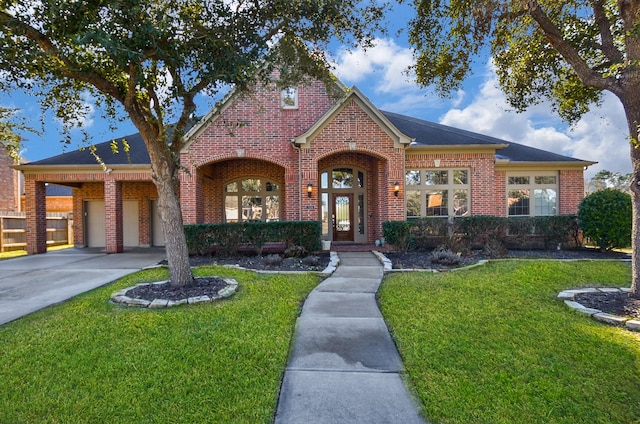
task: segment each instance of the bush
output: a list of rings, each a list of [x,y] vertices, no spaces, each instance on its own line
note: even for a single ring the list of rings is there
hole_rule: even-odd
[[[608,250],[618,247],[627,247],[631,245],[632,214],[632,203],[630,195],[617,190],[605,189],[591,194],[584,198],[579,207],[578,216],[580,226],[585,236],[594,242],[603,250]]]
[[[387,221],[383,223],[383,232],[386,242],[394,246],[399,250],[406,253],[410,248],[412,244],[411,233],[411,228],[412,224],[406,221]]]
[[[507,226],[507,218],[487,215],[478,215],[476,216],[463,217],[455,219],[455,227],[454,232],[462,237],[466,242],[469,248],[476,246],[484,246],[487,241],[490,237],[501,242],[505,239]]]
[[[185,232],[189,254],[205,255],[214,251],[222,255],[231,255],[237,253],[240,248],[252,248],[260,255],[266,243],[284,243],[285,249],[296,246],[306,252],[318,250],[320,246],[321,224],[316,221],[305,221],[303,222],[252,222],[238,223],[185,225]]]
[[[448,266],[452,266],[459,265],[462,261],[461,255],[451,251],[445,244],[433,250],[430,256],[430,261],[435,264],[439,264]]]
[[[449,236],[450,225],[447,218],[423,218],[423,219],[410,220],[410,233],[411,247],[419,251],[425,251],[446,243]]]

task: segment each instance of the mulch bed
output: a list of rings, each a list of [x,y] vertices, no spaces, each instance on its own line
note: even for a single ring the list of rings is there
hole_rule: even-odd
[[[228,285],[223,279],[215,277],[197,277],[192,284],[175,288],[170,286],[169,282],[158,284],[151,284],[139,285],[132,289],[127,291],[127,296],[134,299],[142,299],[152,301],[156,299],[165,299],[175,301],[201,296],[208,296],[212,297],[217,296],[218,292]]]
[[[586,307],[600,310],[607,313],[624,317],[629,317],[635,319],[640,319],[640,299],[631,298],[627,293],[588,293],[575,296],[575,301]]]

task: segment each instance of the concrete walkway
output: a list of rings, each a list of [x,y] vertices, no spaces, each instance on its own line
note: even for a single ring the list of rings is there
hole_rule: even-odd
[[[163,248],[154,248],[146,249],[128,249],[123,253],[109,255],[97,249],[69,249],[49,252],[45,254],[25,256],[0,261],[0,325],[1,325],[48,306],[62,302],[79,294],[106,284],[142,268],[157,264],[167,256]]]
[[[293,346],[283,380],[275,424],[307,424],[380,423],[425,424],[399,375],[402,370],[401,360],[379,310],[375,297],[383,276],[382,266],[372,253],[340,252],[340,264],[334,274],[322,282],[307,298],[296,326]]]

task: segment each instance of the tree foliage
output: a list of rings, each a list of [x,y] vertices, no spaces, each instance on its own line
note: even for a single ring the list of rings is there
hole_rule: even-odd
[[[633,63],[639,53],[637,18],[628,16],[638,12],[638,2],[605,0],[534,1],[530,0],[482,0],[470,2],[465,0],[431,1],[418,1],[416,17],[410,23],[411,42],[418,48],[415,68],[419,81],[426,85],[435,83],[443,95],[458,88],[471,71],[474,58],[488,50],[493,57],[501,86],[513,107],[520,112],[544,99],[551,101],[555,110],[566,120],[574,122],[594,104],[599,102],[602,91],[608,90],[619,96],[628,94],[629,84],[638,84],[638,71]]]
[[[613,172],[606,170],[601,170],[593,176],[587,184],[587,191],[589,193],[609,188],[628,193],[630,188],[629,186],[633,175],[630,173],[623,174],[619,172]]]
[[[87,114],[82,96],[91,96],[109,117],[130,119],[141,134],[151,158],[152,177],[159,194],[159,212],[163,222],[169,266],[174,284],[188,284],[192,281],[178,198],[179,186],[179,154],[185,143],[184,134],[196,109],[196,96],[203,94],[210,96],[232,84],[238,92],[249,89],[255,82],[271,82],[284,86],[311,76],[326,82],[330,88],[332,81],[323,52],[329,42],[336,39],[348,45],[367,44],[377,30],[385,8],[375,2],[284,0],[269,0],[252,2],[217,0],[40,0],[0,0],[0,68],[5,78],[0,84],[0,89],[21,88],[39,97],[43,108],[50,110],[68,127]],[[269,80],[277,69],[278,81]]]
[[[19,132],[27,131],[36,132],[25,123],[23,119],[20,119],[18,110],[14,108],[9,108],[0,106],[0,147],[4,148],[0,154],[5,151],[7,155],[11,157],[17,163],[19,160],[19,152],[21,139]]]

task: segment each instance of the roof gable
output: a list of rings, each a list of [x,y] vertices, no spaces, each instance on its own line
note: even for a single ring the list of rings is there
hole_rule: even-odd
[[[347,90],[345,97],[337,102],[307,131],[293,139],[293,143],[298,146],[307,146],[320,131],[352,101],[353,101],[375,122],[391,137],[397,147],[401,147],[409,145],[413,140],[402,132],[388,120],[386,116],[371,103],[371,101],[355,86]]]

